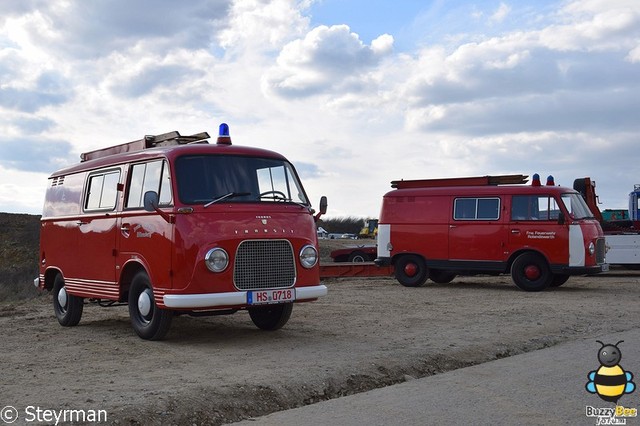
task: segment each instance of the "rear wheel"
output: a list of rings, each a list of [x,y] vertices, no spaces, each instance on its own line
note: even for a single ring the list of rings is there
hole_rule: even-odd
[[[514,283],[520,288],[526,291],[535,292],[544,290],[552,283],[553,276],[545,259],[534,253],[523,253],[514,260],[511,269],[511,273]]]
[[[450,283],[456,276],[456,274],[451,272],[440,270],[435,270],[431,269],[429,273],[429,278],[436,283],[443,284]]]
[[[571,275],[563,274],[554,274],[552,280],[550,284],[550,287],[558,287],[562,285],[567,282],[570,276]]]
[[[53,305],[55,314],[61,326],[74,326],[78,324],[81,318],[83,312],[84,300],[83,298],[69,294],[66,290],[64,279],[59,273],[55,278],[52,294],[53,296]]]
[[[149,278],[145,272],[139,272],[133,279],[131,283],[128,299],[130,317],[133,329],[142,338],[148,340],[159,340],[163,338],[169,330],[173,316],[173,312],[169,310],[159,309],[155,304],[153,292]]]
[[[398,280],[400,284],[406,287],[415,287],[422,286],[426,281],[429,275],[429,272],[424,261],[420,256],[414,255],[403,255],[396,261],[394,266],[396,279]]]
[[[249,314],[254,324],[259,328],[263,330],[276,330],[282,328],[288,321],[292,313],[293,303],[286,303],[284,304],[279,304],[257,307],[248,308]]]

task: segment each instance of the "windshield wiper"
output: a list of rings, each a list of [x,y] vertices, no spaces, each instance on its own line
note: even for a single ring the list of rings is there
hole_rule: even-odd
[[[231,192],[229,193],[214,199],[204,205],[204,209],[218,202],[223,200],[241,196],[246,196],[252,194],[248,192]]]

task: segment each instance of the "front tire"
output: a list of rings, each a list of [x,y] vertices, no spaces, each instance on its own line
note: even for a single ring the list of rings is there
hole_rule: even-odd
[[[420,256],[414,255],[402,255],[396,262],[394,266],[396,279],[398,280],[400,284],[406,287],[418,287],[423,285],[426,281],[429,275],[429,272],[424,261]]]
[[[523,290],[531,292],[537,292],[546,289],[552,282],[553,276],[545,259],[534,253],[523,253],[515,259],[512,265],[511,270],[512,279],[517,286]]]
[[[173,312],[169,310],[159,309],[155,304],[153,292],[149,278],[145,272],[139,272],[133,279],[130,286],[128,300],[130,317],[133,328],[141,339],[152,340],[161,340],[169,330],[173,316]]]
[[[263,330],[268,330],[270,331],[282,328],[288,321],[292,313],[293,303],[286,303],[284,304],[279,304],[257,307],[248,308],[249,314],[254,324],[259,328]]]
[[[84,299],[80,297],[69,294],[66,290],[64,278],[59,273],[55,278],[52,294],[54,311],[60,325],[65,326],[76,326],[79,322],[83,313]]]

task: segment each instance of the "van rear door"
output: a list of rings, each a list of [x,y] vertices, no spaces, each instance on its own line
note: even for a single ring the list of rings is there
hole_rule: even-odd
[[[85,186],[82,209],[83,213],[76,222],[79,230],[78,245],[75,251],[76,255],[74,261],[77,266],[73,275],[66,277],[69,290],[76,292],[75,284],[80,284],[79,288],[87,291],[86,296],[105,298],[117,298],[118,291],[115,282],[115,252],[117,233],[117,218],[116,209],[118,201],[118,187],[122,174],[121,169],[117,167],[97,171],[89,173]]]

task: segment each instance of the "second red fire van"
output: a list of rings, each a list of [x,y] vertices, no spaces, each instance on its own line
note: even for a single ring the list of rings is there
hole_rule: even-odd
[[[578,192],[573,189],[555,186],[552,178],[543,186],[535,174],[532,185],[523,185],[527,179],[521,175],[510,175],[392,182],[394,189],[384,196],[379,220],[377,265],[393,264],[397,281],[406,286],[420,286],[430,279],[438,283],[450,282],[457,274],[495,274],[510,273],[515,284],[525,291],[539,291],[551,286],[561,286],[572,275],[594,274],[608,269],[605,259],[605,243],[602,229]]]

